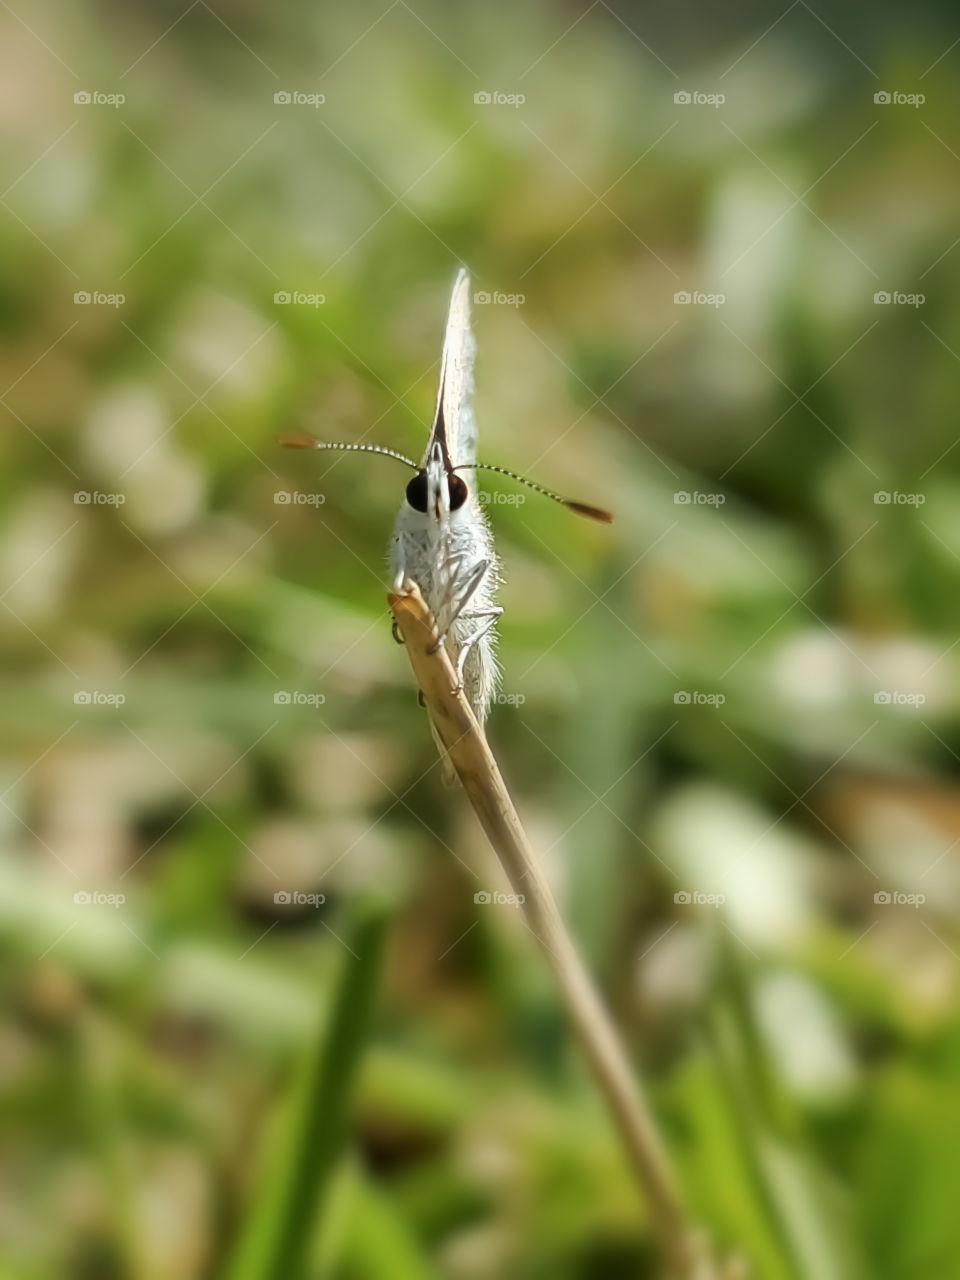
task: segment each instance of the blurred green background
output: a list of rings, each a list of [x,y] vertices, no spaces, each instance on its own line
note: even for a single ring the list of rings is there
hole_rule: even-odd
[[[960,1277],[956,1190],[960,1113],[960,644],[960,536],[957,18],[948,6],[791,6],[447,5],[431,0],[354,7],[190,0],[142,5],[10,1],[0,16],[0,116],[4,138],[0,232],[0,643],[2,647],[0,1272],[14,1280],[306,1276],[349,1280],[596,1280],[659,1274],[644,1208],[519,912],[474,898],[506,888],[461,794],[445,791],[404,652],[390,640],[384,550],[406,476],[381,459],[284,453],[283,431],[380,442],[419,456],[434,403],[447,292],[460,263],[474,273],[481,456],[617,512],[606,530],[537,499],[489,504],[504,568],[503,691],[489,734],[574,931],[644,1074],[693,1211],[721,1247],[762,1280]]]

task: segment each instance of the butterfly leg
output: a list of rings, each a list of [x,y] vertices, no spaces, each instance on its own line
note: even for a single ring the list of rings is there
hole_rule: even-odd
[[[490,561],[482,560],[475,565],[469,575],[458,600],[451,609],[450,616],[434,644],[429,651],[432,653],[437,651],[456,621],[460,617],[479,587],[490,566]]]
[[[463,683],[463,671],[469,652],[478,641],[491,630],[503,613],[503,608],[499,606],[493,606],[487,610],[468,614],[461,614],[461,620],[469,619],[477,621],[484,620],[474,633],[463,642],[456,664],[457,684],[456,692],[461,692]]]

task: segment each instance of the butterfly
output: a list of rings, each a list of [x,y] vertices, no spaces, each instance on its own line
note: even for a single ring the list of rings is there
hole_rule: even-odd
[[[414,471],[395,522],[390,552],[391,569],[398,590],[405,578],[416,582],[437,623],[438,639],[448,650],[460,687],[482,727],[499,687],[500,671],[496,655],[496,624],[504,610],[495,602],[501,574],[491,528],[476,481],[476,472],[485,470],[509,476],[579,514],[609,524],[613,518],[608,511],[564,497],[505,468],[477,461],[477,428],[473,409],[475,344],[470,323],[470,276],[461,268],[453,286],[444,339],[439,389],[432,428],[419,464],[392,449],[363,443],[323,442],[303,433],[287,436],[281,442],[290,447],[377,453],[401,461]]]

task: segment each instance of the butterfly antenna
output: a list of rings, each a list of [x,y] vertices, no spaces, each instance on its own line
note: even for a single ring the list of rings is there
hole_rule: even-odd
[[[415,471],[421,470],[414,461],[395,450],[385,447],[360,443],[342,442],[322,442],[309,435],[300,432],[283,436],[280,441],[283,446],[295,448],[352,452],[366,452],[388,456],[402,462]]]
[[[609,524],[613,522],[613,515],[609,511],[565,497],[513,471],[493,464],[475,463],[458,466],[454,470],[477,469],[495,472],[509,477],[531,488],[542,495],[564,506],[579,515],[604,523]]]

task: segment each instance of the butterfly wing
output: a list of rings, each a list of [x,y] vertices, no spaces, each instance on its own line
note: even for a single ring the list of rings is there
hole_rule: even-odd
[[[424,457],[424,466],[436,442],[440,442],[443,453],[456,466],[476,461],[476,425],[473,411],[475,343],[470,326],[470,275],[464,268],[457,275],[451,298],[444,342],[440,386],[435,419]]]

